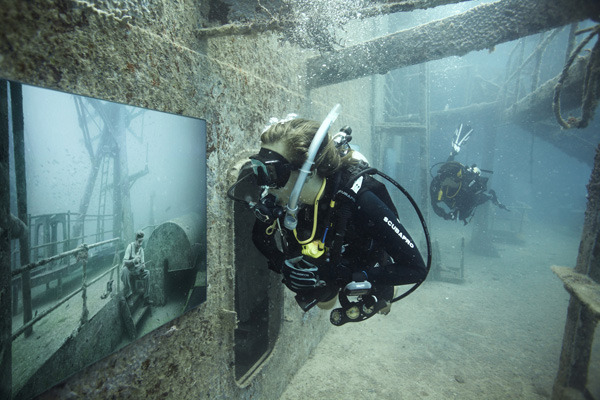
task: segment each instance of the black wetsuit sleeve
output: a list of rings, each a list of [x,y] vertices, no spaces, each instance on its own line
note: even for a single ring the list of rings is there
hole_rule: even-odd
[[[374,239],[393,259],[393,263],[377,267],[371,267],[366,271],[368,280],[373,284],[400,285],[420,282],[424,280],[427,273],[424,261],[414,241],[389,207],[371,191],[366,191],[357,198],[358,214],[358,221],[364,223],[365,233]]]
[[[273,223],[265,223],[257,219],[253,227],[252,234],[252,239],[255,246],[268,260],[268,268],[280,274],[285,257],[284,254],[280,251],[278,249],[275,241],[274,234],[268,235],[267,228]]]
[[[443,208],[439,206],[438,195],[441,188],[441,178],[438,174],[432,181],[430,187],[430,200],[433,211],[439,216],[447,220],[453,219],[452,218],[451,214],[447,213]]]

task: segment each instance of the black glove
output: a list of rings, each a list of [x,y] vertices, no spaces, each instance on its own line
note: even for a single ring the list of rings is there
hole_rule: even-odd
[[[305,260],[303,256],[300,256],[295,258],[286,260],[283,265],[281,271],[284,277],[283,281],[289,289],[295,292],[313,289],[325,286],[325,282],[319,279],[318,271],[319,272],[318,267]]]

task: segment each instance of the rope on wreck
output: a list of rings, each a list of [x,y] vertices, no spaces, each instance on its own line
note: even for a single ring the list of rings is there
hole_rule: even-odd
[[[600,34],[600,25],[596,25],[595,27],[579,32],[580,33],[592,31],[577,47],[572,53],[565,65],[562,71],[558,82],[555,87],[553,102],[553,110],[557,121],[563,129],[580,128],[586,128],[594,115],[594,112],[600,98],[600,40],[598,40],[591,51],[590,58],[588,63],[583,87],[582,108],[582,114],[581,118],[571,117],[566,121],[562,118],[560,108],[560,96],[562,88],[568,76],[568,71],[576,58],[593,37]]]

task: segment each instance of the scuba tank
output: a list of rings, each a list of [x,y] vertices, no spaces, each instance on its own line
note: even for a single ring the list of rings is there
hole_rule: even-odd
[[[360,322],[373,316],[381,309],[387,305],[382,301],[378,301],[371,293],[371,284],[367,281],[358,282],[352,281],[339,291],[339,299],[341,307],[331,311],[330,321],[333,325],[340,326],[348,322]],[[356,173],[347,181],[346,186],[353,184],[366,175],[378,175],[400,190],[411,204],[417,214],[422,226],[427,246],[427,255],[426,268],[428,273],[430,269],[432,260],[431,242],[429,232],[423,216],[417,204],[410,194],[396,181],[389,176],[369,166],[364,156],[350,147],[351,135],[351,127],[344,127],[332,139],[335,143],[341,156],[347,155],[351,150],[353,157],[361,161]],[[337,266],[341,258],[341,250],[346,232],[347,222],[352,214],[349,208],[350,201],[345,201],[338,212],[340,216],[336,224],[336,230],[331,251],[331,265]],[[399,296],[392,298],[390,304],[400,300],[416,290],[423,281],[415,284]],[[350,301],[349,297],[356,297],[357,301]]]

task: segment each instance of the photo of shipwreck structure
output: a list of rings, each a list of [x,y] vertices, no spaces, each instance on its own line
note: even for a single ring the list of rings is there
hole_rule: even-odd
[[[205,240],[203,236],[205,192],[203,179],[191,182],[193,176],[204,176],[205,122],[27,86],[3,80],[5,102],[9,98],[8,116],[11,123],[11,148],[14,160],[11,164],[11,198],[25,218],[18,218],[11,212],[11,262],[13,369],[13,389],[18,397],[26,397],[58,382],[78,370],[200,304],[206,297]],[[122,276],[127,247],[137,237],[133,228],[144,233],[145,267],[150,278],[131,277],[132,295],[126,298]],[[157,148],[148,141],[155,135],[170,135],[169,143]],[[130,172],[130,166],[138,165],[138,170]],[[150,297],[144,302],[144,293]]]
[[[160,399],[457,398],[600,399],[600,268],[598,264],[600,144],[600,4],[595,0],[264,0],[149,1],[5,0],[0,15],[0,234],[0,310],[0,397],[8,399],[99,398]],[[418,203],[432,241],[431,271],[422,286],[392,307],[391,314],[333,328],[329,313],[316,308],[304,313],[251,241],[254,213],[226,196],[250,157],[260,149],[260,134],[272,117],[283,118],[291,112],[320,122],[338,102],[342,110],[329,134],[351,125],[354,145],[373,166],[396,179]],[[432,210],[430,187],[436,168],[448,158],[454,131],[463,123],[474,130],[456,160],[479,168],[508,211],[485,203],[467,223],[443,220]],[[125,296],[122,275],[128,247],[134,248],[140,237],[147,280],[133,279],[131,296]],[[419,220],[400,193],[391,191],[404,225],[422,248]]]

